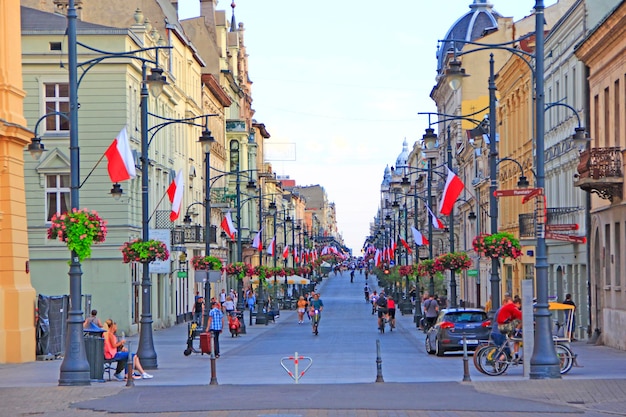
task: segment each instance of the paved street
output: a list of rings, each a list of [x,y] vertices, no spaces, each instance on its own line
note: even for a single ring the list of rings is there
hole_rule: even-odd
[[[275,324],[249,326],[246,312],[247,334],[232,339],[227,332],[221,336],[221,356],[216,362],[218,385],[210,385],[210,361],[206,355],[194,354],[184,357],[187,326],[181,325],[153,332],[159,365],[152,380],[137,380],[132,388],[120,382],[93,383],[87,387],[58,387],[60,360],[14,365],[0,365],[0,416],[40,415],[45,416],[192,416],[484,416],[495,415],[554,416],[575,414],[589,416],[626,415],[626,352],[579,342],[571,344],[581,366],[573,368],[562,380],[531,381],[524,378],[522,366],[511,368],[504,376],[490,377],[477,372],[470,361],[470,382],[463,382],[463,362],[461,354],[448,354],[443,358],[427,355],[424,350],[424,335],[415,328],[412,316],[398,316],[398,329],[379,335],[370,307],[363,298],[364,277],[358,274],[352,285],[348,273],[326,279],[319,288],[325,305],[318,336],[314,336],[308,323],[298,325],[295,311],[282,311]],[[312,359],[312,365],[296,385],[279,362],[296,353]],[[376,340],[380,340],[383,383],[377,383]],[[294,362],[287,360],[285,365],[293,371]],[[301,372],[309,361],[303,359],[300,363]],[[128,338],[137,346],[137,336]]]

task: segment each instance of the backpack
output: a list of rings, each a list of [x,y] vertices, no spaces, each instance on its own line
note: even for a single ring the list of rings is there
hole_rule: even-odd
[[[377,301],[377,305],[380,307],[386,307],[387,305],[387,299],[383,296],[381,296]]]

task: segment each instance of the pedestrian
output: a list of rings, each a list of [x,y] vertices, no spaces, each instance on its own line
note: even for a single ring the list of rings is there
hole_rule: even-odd
[[[434,295],[429,295],[428,299],[424,303],[424,313],[426,320],[424,332],[426,332],[434,325],[438,315],[439,309],[439,305]]]
[[[199,327],[202,323],[202,318],[204,310],[204,297],[200,296],[196,298],[196,299],[193,310],[194,316],[194,320]]]
[[[98,313],[96,309],[92,309],[90,317],[86,318],[83,324],[83,326],[85,329],[91,326],[95,326],[100,328],[104,327],[103,326],[101,322],[97,316]]]
[[[298,302],[297,302],[298,322],[300,324],[301,324],[305,321],[303,321],[305,311],[308,303],[307,302],[302,295],[301,297],[300,295]]]
[[[568,332],[567,337],[572,341],[576,341],[572,334],[575,329],[576,321],[575,323],[575,318],[576,304],[573,302],[571,293],[567,293],[563,302],[565,304],[573,306],[575,308],[572,310],[567,310],[565,318],[566,326],[570,319],[570,314],[572,314],[571,321],[571,327],[565,330]]]
[[[233,289],[231,289],[230,292],[230,296],[233,301],[235,305],[236,307],[238,303],[238,296],[237,292]]]
[[[214,341],[214,346],[213,346],[216,359],[220,357],[219,336],[223,329],[224,325],[224,315],[221,310],[220,305],[216,300],[212,305],[212,307],[209,313],[208,325],[207,326],[210,332],[212,333]]]
[[[219,300],[220,304],[223,304],[226,300],[226,290],[224,289],[222,289],[219,295]]]

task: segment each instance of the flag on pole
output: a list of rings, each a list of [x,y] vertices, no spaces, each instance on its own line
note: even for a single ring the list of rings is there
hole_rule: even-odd
[[[263,247],[261,237],[263,227],[257,233],[253,240],[252,245],[252,247],[258,250],[258,251],[262,251]]]
[[[447,179],[445,184],[440,203],[439,209],[439,213],[442,215],[449,216],[452,211],[454,204],[461,193],[464,187],[464,185],[460,178],[451,170],[447,167],[448,172]]]
[[[230,238],[234,241],[235,239],[235,235],[238,231],[237,230],[234,226],[230,212],[227,212],[224,217],[221,223],[221,227]]]
[[[175,221],[179,216],[181,207],[184,188],[184,182],[183,171],[181,168],[173,181],[168,188],[167,192],[169,199],[172,204],[172,209],[170,215],[170,220]]]
[[[289,246],[287,245],[285,245],[285,247],[283,251],[282,255],[284,259],[287,259],[289,255]]]
[[[276,255],[275,254],[275,241],[276,237],[274,236],[271,241],[267,249],[267,253],[272,256]]]
[[[441,220],[437,218],[428,205],[426,205],[426,207],[428,211],[431,216],[431,220],[432,224],[435,229],[444,229],[445,226]]]
[[[297,247],[294,247],[293,251],[294,261],[296,263],[300,262],[299,261],[299,256]]]
[[[403,238],[399,236],[398,238],[403,247],[405,247],[405,248],[410,255],[412,252],[412,250],[409,244]]]
[[[429,242],[415,227],[411,226],[412,234],[413,232],[414,241],[416,245],[425,245],[429,244]]]
[[[107,150],[105,152],[108,162],[108,167],[107,167],[110,178],[113,183],[117,183],[123,181],[136,177],[135,164],[127,133],[126,126],[124,126]]]

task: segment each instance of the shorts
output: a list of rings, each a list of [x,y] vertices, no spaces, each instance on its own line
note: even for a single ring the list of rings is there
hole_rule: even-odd
[[[300,313],[304,313],[305,312],[305,308],[298,308],[298,310],[296,310]]]
[[[512,321],[504,324],[500,324],[498,325],[498,329],[501,333],[509,336],[513,336],[517,327],[521,324],[521,320],[517,319],[516,319]]]
[[[381,318],[383,317],[383,315],[387,314],[388,310],[386,307],[378,307],[378,317]]]
[[[391,319],[395,318],[396,309],[394,308],[389,308],[388,310],[389,316]]]

